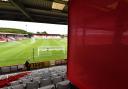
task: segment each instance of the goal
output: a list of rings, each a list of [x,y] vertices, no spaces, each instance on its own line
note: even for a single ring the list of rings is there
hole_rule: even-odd
[[[38,50],[38,56],[43,55],[53,55],[53,52],[55,54],[56,53],[60,54],[58,53],[63,54],[67,53],[66,52],[66,51],[65,47],[55,46],[41,46],[43,47],[39,47]]]

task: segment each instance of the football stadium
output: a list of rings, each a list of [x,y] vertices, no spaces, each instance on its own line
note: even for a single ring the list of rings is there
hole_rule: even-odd
[[[57,0],[53,1],[49,0],[23,0],[25,1],[19,0],[0,0],[0,89],[63,89],[67,89],[71,87],[70,81],[67,78],[67,62],[68,36],[67,32],[68,33],[67,23],[68,1],[66,0]]]
[[[42,32],[38,32],[34,33],[32,32],[37,30],[30,28],[31,32],[27,32],[28,29],[24,30],[23,29],[9,28],[0,28],[0,74],[0,89],[2,88],[12,89],[10,88],[16,89],[20,88],[25,89],[29,89],[48,88],[55,88],[54,84],[61,83],[67,84],[66,85],[66,87],[69,87],[69,82],[66,77],[66,70],[67,48],[67,34],[63,35],[64,34],[48,34],[46,31]],[[24,26],[24,23],[16,22],[12,22],[10,23],[18,24],[23,24]],[[3,23],[6,23],[6,21],[1,23],[1,27]],[[51,72],[54,72],[52,76]],[[40,24],[41,26],[43,25],[41,24]],[[21,25],[17,26],[19,27]],[[34,23],[37,24],[39,23]]]
[[[25,31],[22,30],[20,30],[24,32],[24,34],[20,34],[20,31],[18,29],[11,29],[12,33],[7,32],[7,31],[10,31],[9,28],[1,28],[2,30],[0,34],[1,38],[0,36],[0,66],[7,66],[20,64],[24,64],[26,60],[29,60],[31,62],[39,62],[53,60],[66,59],[67,57],[67,37],[62,37],[61,35],[57,34],[46,34],[41,36],[41,34],[31,34],[31,36],[26,33],[25,35]],[[14,32],[18,32],[19,31],[19,34]],[[5,31],[6,31],[6,33],[4,32]]]
[[[128,89],[128,0],[0,0],[0,89]]]

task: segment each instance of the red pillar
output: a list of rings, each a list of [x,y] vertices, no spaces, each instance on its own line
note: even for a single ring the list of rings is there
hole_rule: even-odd
[[[69,33],[68,64],[68,77],[70,81],[80,89],[128,89],[128,4],[127,0],[70,0],[69,11]]]

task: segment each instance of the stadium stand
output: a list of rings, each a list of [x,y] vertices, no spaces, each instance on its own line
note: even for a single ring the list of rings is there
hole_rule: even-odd
[[[58,65],[67,64],[65,63],[67,62],[58,60],[58,61],[47,62],[39,63],[31,63],[30,65],[31,69],[37,69],[29,72],[31,72],[31,74],[24,76],[16,78],[15,77],[21,73],[18,73],[8,74],[6,73],[11,73],[17,71],[24,71],[25,69],[24,65],[16,65],[4,67],[0,67],[0,74],[6,74],[8,75],[1,75],[4,80],[7,80],[7,85],[3,88],[2,89],[42,89],[60,89],[59,87],[61,84],[68,86],[68,84],[64,84],[62,83],[66,83],[62,81],[68,81],[66,78],[66,71],[67,71],[65,66],[60,66]],[[0,19],[3,20],[7,19],[7,17],[5,17],[5,13],[8,17],[14,18],[13,20],[18,22],[20,18],[21,19],[20,21],[31,21],[50,23],[57,24],[67,24],[67,19],[68,5],[68,1],[62,0],[45,1],[35,0],[25,1],[19,0],[14,1],[16,0],[0,0],[0,15],[1,13]],[[9,36],[5,36],[5,42],[19,40],[26,39],[26,37],[24,37],[24,38],[19,35],[15,37]],[[24,8],[19,9],[17,9],[18,3],[16,6],[17,1],[24,7],[27,11],[28,13],[32,14],[32,19],[31,18],[31,16],[29,16],[24,15],[24,10],[22,10]],[[17,80],[9,81],[8,82],[10,76],[13,76],[14,80],[15,79]],[[57,67],[46,68],[51,66],[57,66]],[[43,69],[39,70],[38,68],[45,68]],[[7,11],[7,13],[6,14],[3,10]],[[65,89],[69,89],[67,88],[62,88]],[[9,19],[7,20],[11,20],[13,19]],[[28,18],[29,17],[30,17],[30,19]],[[59,85],[57,84],[60,83]],[[14,12],[14,16],[13,14]],[[10,15],[11,13],[11,17]],[[12,9],[13,8],[15,9]]]
[[[4,86],[6,87],[0,88],[1,89],[70,89],[69,83],[70,83],[66,78],[66,76],[65,78],[67,72],[66,67],[65,65],[61,66],[56,66],[48,68],[41,69],[29,71],[29,72],[14,73],[14,75],[12,74],[8,75],[9,74],[5,75],[4,76],[8,77],[6,76],[11,76],[13,75],[13,79],[12,81],[8,81],[8,83]],[[19,78],[19,75],[23,75],[21,76]],[[8,78],[8,80],[12,80],[10,79]],[[14,78],[15,77],[17,78]]]
[[[24,76],[30,73],[31,72],[24,72],[20,73],[17,73],[5,75],[1,76],[0,81],[0,87],[4,87],[9,85],[11,83],[9,82],[15,81]]]
[[[68,80],[64,80],[66,81],[58,82],[56,86],[57,88],[58,89],[69,89],[71,87],[67,86],[69,83],[69,81]]]
[[[0,37],[0,42],[6,42],[7,39],[3,37]]]
[[[38,89],[55,89],[55,86],[53,85],[49,85],[41,88]]]
[[[0,32],[0,42],[8,42],[20,40],[27,39],[28,38],[28,34],[14,33],[12,33]],[[1,27],[0,29],[1,31]],[[4,29],[4,28],[3,27],[3,29]],[[9,28],[8,27],[8,29],[9,29]]]

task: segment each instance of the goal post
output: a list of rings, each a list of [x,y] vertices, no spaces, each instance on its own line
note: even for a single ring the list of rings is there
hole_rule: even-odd
[[[66,52],[66,51],[65,47],[59,46],[41,46],[43,47],[39,47],[38,50],[38,55],[39,57],[42,52],[46,52],[49,51],[47,52],[54,51],[62,51],[64,55]]]

